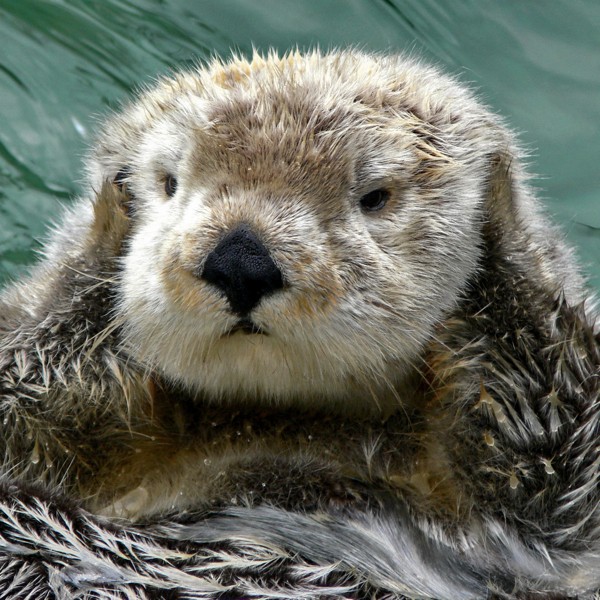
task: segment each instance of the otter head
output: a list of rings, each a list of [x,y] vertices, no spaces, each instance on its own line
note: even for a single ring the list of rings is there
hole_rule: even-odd
[[[436,327],[457,304],[479,260],[485,190],[488,186],[490,157],[507,142],[502,127],[460,86],[437,71],[401,57],[377,57],[354,52],[323,54],[316,53],[218,63],[161,82],[108,124],[89,167],[94,187],[108,179],[127,186],[132,198],[130,235],[124,250],[118,309],[125,323],[123,343],[132,356],[162,376],[210,397],[289,402],[331,401],[365,407],[396,401],[400,382],[421,366],[420,358]]]

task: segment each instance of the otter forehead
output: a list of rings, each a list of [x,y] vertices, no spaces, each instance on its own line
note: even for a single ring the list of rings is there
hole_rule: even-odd
[[[451,159],[472,165],[474,152],[463,142],[471,137],[478,148],[485,143],[486,135],[474,131],[473,122],[489,122],[489,116],[462,87],[433,69],[401,57],[379,57],[346,51],[342,53],[255,57],[250,61],[238,59],[225,64],[219,62],[162,81],[109,124],[98,145],[99,151],[119,169],[124,161],[147,158],[138,151],[145,146],[160,155],[158,161],[187,153],[190,174],[194,170],[205,183],[226,175],[230,185],[235,177],[246,185],[286,185],[296,188],[318,185],[321,196],[333,187],[369,184],[369,180],[397,175],[426,186],[441,185],[454,174],[448,167]],[[157,132],[166,131],[161,143]]]
[[[327,111],[311,98],[292,102],[282,94],[267,100],[263,97],[243,98],[232,96],[209,105],[204,125],[191,142],[190,167],[206,182],[216,179],[218,184],[276,190],[286,188],[298,192],[311,191],[325,199],[341,187],[347,189],[356,182],[359,158],[368,159],[369,146],[358,128],[351,129],[347,107],[338,106]],[[359,122],[356,114],[355,123]]]
[[[232,186],[238,183],[246,187],[289,188],[297,192],[310,191],[325,200],[342,189],[347,192],[355,186],[368,185],[379,178],[402,175],[410,177],[418,162],[415,117],[407,113],[388,114],[366,106],[358,99],[349,100],[346,94],[335,93],[335,86],[325,87],[319,78],[317,86],[308,81],[292,81],[282,76],[263,81],[261,85],[247,83],[221,90],[219,94],[195,90],[176,95],[171,109],[161,116],[156,127],[177,130],[187,155],[187,173],[196,175],[205,184],[214,183]],[[154,142],[156,133],[148,130],[146,137]]]

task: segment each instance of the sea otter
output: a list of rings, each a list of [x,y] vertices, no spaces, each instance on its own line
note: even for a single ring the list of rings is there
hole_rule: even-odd
[[[591,597],[600,584],[600,388],[598,316],[570,251],[540,211],[522,164],[522,152],[510,131],[459,82],[413,59],[352,51],[314,52],[221,61],[161,80],[103,125],[87,163],[87,188],[54,229],[39,265],[0,296],[0,399],[3,469],[0,582],[16,577],[19,593],[41,588],[49,595],[98,594],[210,598],[470,598]]]

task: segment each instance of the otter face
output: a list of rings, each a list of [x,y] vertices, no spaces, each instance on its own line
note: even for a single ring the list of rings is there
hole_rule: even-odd
[[[220,64],[164,82],[109,124],[91,168],[94,177],[125,179],[134,200],[132,230],[124,256],[119,311],[125,323],[124,344],[134,357],[166,377],[213,398],[249,398],[268,401],[329,400],[366,405],[397,400],[394,391],[400,380],[420,365],[420,357],[435,328],[456,303],[478,263],[486,151],[468,138],[469,124],[460,120],[461,113],[488,116],[464,90],[434,71],[399,58],[377,58],[354,53],[323,55],[315,54]]]

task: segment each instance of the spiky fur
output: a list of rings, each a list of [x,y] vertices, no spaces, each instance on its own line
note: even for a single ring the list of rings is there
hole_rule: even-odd
[[[600,585],[599,342],[595,313],[569,251],[539,211],[522,169],[522,154],[508,130],[459,83],[411,59],[349,51],[235,59],[164,79],[106,124],[88,162],[89,192],[63,216],[38,267],[0,296],[0,404],[5,477],[0,492],[0,581],[3,597],[162,598],[591,598]],[[237,322],[225,298],[198,275],[205,259],[221,238],[240,222],[256,230],[284,275],[285,289],[263,299],[252,312],[253,323],[268,335],[231,333]],[[378,187],[390,191],[387,205],[375,213],[360,211],[360,197]],[[177,176],[176,195],[166,197],[164,179]]]

